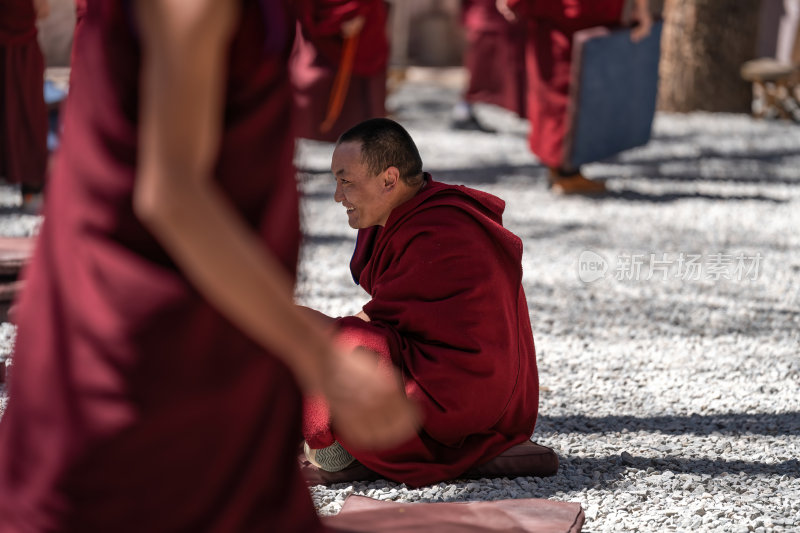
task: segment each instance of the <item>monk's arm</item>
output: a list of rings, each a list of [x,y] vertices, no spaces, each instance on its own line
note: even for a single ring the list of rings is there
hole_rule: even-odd
[[[324,392],[334,412],[345,411],[340,421],[349,438],[368,447],[392,444],[414,431],[415,414],[392,381],[376,378],[366,365],[351,357],[337,357],[317,324],[293,304],[292,282],[275,257],[258,240],[211,177],[221,139],[228,49],[239,14],[239,2],[216,0],[138,0],[136,8],[142,44],[142,78],[140,104],[140,136],[134,202],[135,213],[154,234],[188,278],[207,300],[243,331],[284,361],[307,390]]]
[[[34,7],[37,19],[43,19],[49,16],[50,12],[50,7],[49,0],[34,0]]]
[[[632,41],[638,42],[645,38],[650,34],[653,24],[653,19],[649,4],[649,0],[635,0],[632,16],[632,18],[638,22],[638,25],[632,30],[631,37]]]

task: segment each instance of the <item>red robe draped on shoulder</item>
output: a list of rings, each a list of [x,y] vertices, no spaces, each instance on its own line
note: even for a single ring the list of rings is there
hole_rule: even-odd
[[[386,80],[389,47],[386,32],[387,11],[383,0],[307,0],[301,19],[291,63],[292,78],[295,89],[295,100],[298,110],[295,126],[297,135],[301,137],[332,142],[337,140],[339,135],[356,124],[370,118],[385,116]],[[362,15],[366,21],[359,37],[348,91],[339,117],[328,132],[320,132],[320,126],[325,119],[336,73],[340,67],[344,42],[341,33],[342,23]]]
[[[510,110],[524,117],[526,108],[525,99],[525,24],[508,22],[497,10],[495,0],[462,0],[462,21],[465,29],[466,45],[464,57],[464,65],[470,74],[470,80],[465,99],[471,102],[483,102],[500,106]]]
[[[133,213],[132,200],[137,156],[140,44],[128,1],[89,0],[75,56],[75,86],[66,101],[64,135],[44,208],[44,222],[17,309],[18,332],[8,408],[0,423],[0,531],[158,532],[163,531],[317,531],[321,528],[295,460],[301,427],[301,393],[289,369],[224,318],[196,290]],[[274,1],[242,0],[242,13],[229,53],[223,129],[214,174],[221,191],[292,277],[295,272],[299,240],[298,199],[292,164],[294,140],[284,129],[293,119],[287,65],[295,25],[284,4]]]
[[[570,81],[573,36],[576,31],[594,26],[619,24],[625,0],[509,0],[509,6],[517,9],[521,17],[527,19],[526,58],[528,81],[528,117],[531,123],[529,142],[531,150],[546,166],[557,167],[561,164],[563,155],[563,144],[566,133],[567,109]]]
[[[389,362],[402,371],[407,396],[419,403],[424,414],[423,429],[418,435],[395,449],[371,453],[342,444],[365,466],[392,480],[418,487],[452,478],[532,437],[538,409],[538,379],[534,344],[522,281],[522,241],[502,226],[503,201],[489,194],[464,187],[434,182],[429,176],[424,190],[392,212],[385,226],[360,230],[351,268],[354,277],[373,298],[363,307],[371,323],[352,316],[336,320],[339,340],[346,348],[363,346],[377,352],[385,365]],[[330,433],[322,406],[312,404],[303,431],[312,448],[332,443],[336,432]]]
[[[48,157],[47,142],[48,123],[46,106],[43,94],[44,72],[44,61],[37,39],[36,17],[33,0],[3,0],[0,10],[0,111],[0,177],[12,183],[21,183],[32,188],[40,188],[44,183]]]

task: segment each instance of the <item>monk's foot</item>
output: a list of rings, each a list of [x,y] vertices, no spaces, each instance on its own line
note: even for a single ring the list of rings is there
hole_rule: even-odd
[[[43,186],[32,186],[24,182],[21,187],[22,200],[21,211],[26,214],[40,214],[43,202]]]
[[[471,103],[462,100],[454,105],[451,116],[452,117],[451,124],[452,129],[468,131],[478,131],[486,133],[496,133],[496,131],[486,126],[479,121],[475,114]]]
[[[304,441],[304,452],[305,456],[310,463],[324,471],[331,472],[338,472],[350,466],[356,459],[337,442],[325,448],[317,449],[312,449]]]
[[[565,173],[550,167],[548,179],[551,191],[556,194],[563,195],[601,196],[607,192],[605,183],[590,180],[585,178],[580,172],[570,173]]]
[[[486,133],[496,133],[496,130],[493,129],[484,125],[473,115],[470,115],[464,118],[454,118],[451,123],[451,128],[453,129],[467,131],[478,131]]]

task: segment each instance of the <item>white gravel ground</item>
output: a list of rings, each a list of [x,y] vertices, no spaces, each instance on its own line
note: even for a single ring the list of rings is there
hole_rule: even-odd
[[[741,115],[658,115],[651,144],[609,161],[585,167],[587,176],[606,180],[612,193],[603,199],[555,198],[545,188],[545,171],[527,151],[524,122],[491,107],[478,108],[485,121],[501,131],[496,135],[448,131],[448,112],[458,91],[427,81],[411,81],[391,97],[390,107],[418,141],[427,170],[437,179],[483,189],[507,200],[505,224],[525,241],[524,280],[537,348],[542,392],[535,441],[555,448],[562,462],[557,477],[460,481],[414,490],[387,481],[312,487],[312,495],[321,514],[335,514],[349,493],[397,501],[454,501],[536,497],[580,502],[588,514],[584,531],[800,531],[800,166],[800,127],[794,124],[756,121]],[[355,237],[342,208],[332,201],[333,181],[328,171],[332,145],[302,142],[298,152],[306,237],[297,296],[303,303],[335,316],[354,313],[368,298],[352,281],[347,267]],[[0,210],[0,234],[20,234],[31,230],[34,221]],[[12,349],[13,327],[0,327],[0,359]],[[593,270],[579,271],[579,260],[608,268],[589,283]]]

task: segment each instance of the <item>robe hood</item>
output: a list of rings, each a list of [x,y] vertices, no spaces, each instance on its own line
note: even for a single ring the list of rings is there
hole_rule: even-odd
[[[350,264],[351,274],[356,284],[361,284],[361,273],[372,255],[375,243],[383,235],[389,235],[407,220],[421,211],[444,205],[461,209],[482,225],[493,237],[495,241],[504,245],[505,251],[521,261],[523,246],[519,238],[503,227],[502,217],[506,205],[505,201],[491,194],[461,185],[452,185],[434,181],[431,174],[424,172],[426,184],[415,196],[393,210],[384,227],[376,226],[359,230],[355,249]]]

